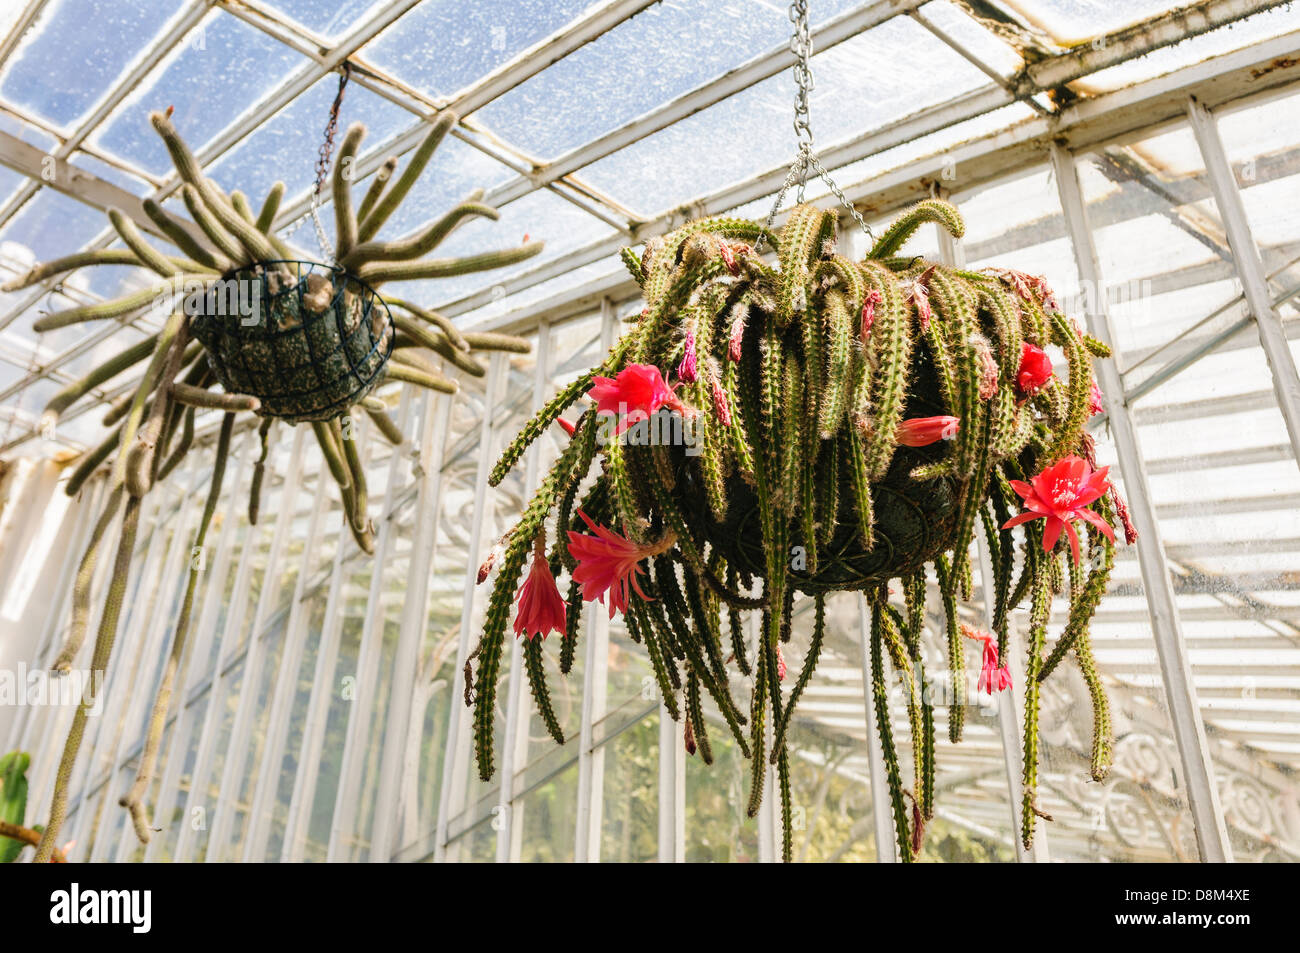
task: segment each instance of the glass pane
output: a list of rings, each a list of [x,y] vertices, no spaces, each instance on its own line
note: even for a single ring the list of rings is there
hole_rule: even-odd
[[[0,79],[0,97],[32,111],[57,126],[68,128],[88,112],[181,7],[179,0],[144,0],[126,4],[111,0],[61,0],[48,8],[12,55]]]
[[[165,147],[149,122],[148,113],[173,106],[175,126],[194,150],[200,150],[204,144],[306,62],[302,55],[229,14],[218,12],[210,13],[101,125],[92,136],[92,143],[161,177],[174,171]]]
[[[437,97],[455,93],[561,27],[591,5],[591,0],[488,0],[467,4],[453,0],[428,0],[414,8],[365,48],[365,58],[427,95]]]

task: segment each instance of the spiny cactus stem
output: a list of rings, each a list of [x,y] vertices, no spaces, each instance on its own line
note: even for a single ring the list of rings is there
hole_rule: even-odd
[[[352,249],[340,258],[345,267],[354,270],[369,262],[378,261],[400,261],[423,257],[433,251],[460,225],[472,217],[481,217],[496,221],[500,216],[496,209],[475,201],[464,201],[438,219],[409,236],[389,242],[369,241]]]
[[[100,249],[76,253],[36,265],[23,274],[0,285],[0,292],[11,292],[23,289],[46,279],[82,268],[97,265],[139,265],[140,261],[134,252],[129,249]],[[202,262],[190,262],[183,258],[169,257],[169,261],[186,271],[195,272],[202,269]]]
[[[263,484],[265,476],[266,463],[270,450],[270,433],[274,423],[274,418],[266,417],[262,421],[258,428],[258,435],[260,447],[259,455],[254,464],[249,494],[248,513],[248,519],[250,526],[255,526],[258,522]]]
[[[265,234],[269,233],[273,225],[287,188],[283,181],[277,181],[272,186],[264,200],[258,215],[254,223],[256,228],[261,232]]]
[[[871,682],[877,732],[880,742],[890,792],[899,859],[904,862],[911,862],[914,858],[898,759],[894,744],[888,701],[888,691],[884,673],[883,661],[885,652],[885,626],[882,594],[874,594],[872,600],[871,649]]]
[[[248,264],[250,260],[246,251],[237,240],[227,232],[207,206],[197,188],[191,184],[187,183],[181,187],[181,197],[191,217],[200,228],[209,241],[213,243],[227,261],[234,267]]]
[[[1040,555],[1034,562],[1031,587],[1030,627],[1026,679],[1023,748],[1024,752],[1022,822],[1022,842],[1027,850],[1031,845],[1036,822],[1036,796],[1039,754],[1038,722],[1040,695],[1039,673],[1043,663],[1043,650],[1051,599],[1049,585],[1047,559]]]
[[[949,203],[937,200],[926,200],[919,203],[893,223],[872,248],[868,257],[879,260],[895,255],[923,223],[932,222],[939,224],[954,238],[960,239],[965,234],[965,227],[960,216]]]
[[[247,251],[245,258],[255,261],[269,261],[277,258],[277,252],[271,243],[254,225],[239,214],[211,180],[204,178],[196,187],[199,196],[216,219]]]
[[[332,196],[336,222],[336,257],[344,263],[358,242],[358,224],[352,208],[351,191],[351,181],[356,153],[365,134],[365,127],[359,123],[353,123],[347,130],[339,150],[332,176]]]
[[[218,273],[226,273],[234,268],[234,263],[218,251],[209,248],[198,241],[191,233],[174,219],[153,199],[145,199],[143,205],[145,212],[158,228],[182,251],[199,264]]]
[[[777,759],[777,755],[784,750],[786,734],[796,705],[810,681],[818,660],[825,632],[825,610],[824,595],[819,594],[815,596],[815,611],[813,632],[799,677],[782,712],[774,734],[772,758],[774,764]]]
[[[471,346],[453,322],[440,313],[420,307],[406,300],[389,296],[384,296],[383,301],[390,306],[402,309],[428,323],[435,325],[447,338],[456,349],[463,351],[469,351]]]
[[[126,452],[124,479],[129,493],[134,496],[144,496],[152,486],[157,447],[171,403],[167,395],[179,371],[188,337],[188,328],[182,315],[176,326],[174,337],[167,346],[161,369],[157,378],[155,396],[144,425],[139,431],[134,444]],[[166,327],[159,337],[159,348],[169,332]]]
[[[216,392],[177,381],[169,389],[170,395],[178,402],[192,407],[228,411],[257,411],[261,406],[261,401],[256,396]]]
[[[170,315],[159,334],[158,343],[132,400],[122,427],[121,447],[124,453],[119,453],[114,466],[112,476],[113,486],[126,481],[129,452],[144,414],[147,400],[157,385],[172,357],[173,346],[184,333],[186,317],[182,311],[176,310]],[[134,492],[133,488],[128,485],[128,491],[137,496],[144,494]],[[156,400],[160,414],[163,400]]]
[[[73,768],[83,737],[88,713],[95,703],[98,683],[106,669],[116,637],[121,609],[124,602],[139,522],[140,497],[128,497],[126,503],[108,595],[103,610],[91,662],[91,670],[99,677],[90,681],[74,715],[57,771],[48,819],[34,858],[35,863],[49,863],[66,815],[68,793]]]
[[[325,421],[312,421],[310,424],[316,437],[331,475],[340,488],[345,488],[350,485],[351,481],[350,471],[344,461],[342,448],[336,443],[333,433]]]
[[[486,373],[486,368],[469,357],[466,352],[454,346],[450,340],[438,333],[434,333],[423,323],[413,320],[400,312],[392,315],[393,324],[399,331],[408,336],[417,344],[435,352],[458,368],[474,376],[483,377]]]
[[[548,731],[557,744],[565,744],[564,733],[552,703],[543,666],[543,644],[541,639],[524,638],[523,655],[526,673],[537,708]]]
[[[462,338],[470,349],[477,350],[500,351],[519,354],[530,354],[531,346],[527,340],[516,336],[494,332],[482,332],[468,331],[463,333]]]
[[[189,407],[184,410],[181,436],[171,453],[159,468],[155,482],[161,482],[167,478],[189,451],[193,445],[195,434],[195,408]]]
[[[348,511],[348,520],[355,533],[366,533],[370,531],[370,525],[368,517],[368,497],[365,472],[358,448],[358,436],[355,432],[355,420],[353,420],[353,432],[344,432],[338,418],[328,422],[336,444],[341,444],[344,452],[344,459],[350,475],[349,486],[345,488],[345,497],[350,504]]]
[[[542,242],[529,242],[514,247],[455,258],[438,258],[386,263],[374,262],[362,266],[358,272],[358,277],[373,287],[392,281],[408,281],[451,277],[500,268],[526,260],[540,253],[544,247]]]
[[[137,257],[143,265],[163,277],[170,277],[181,273],[181,269],[174,264],[163,254],[149,245],[133,222],[117,208],[110,208],[107,213],[111,224],[123,242]]]
[[[68,636],[59,654],[51,667],[55,672],[68,672],[84,641],[91,614],[90,600],[98,548],[106,530],[116,517],[124,495],[124,488],[117,484],[111,490],[92,532],[79,564],[74,582],[71,619]]]
[[[176,624],[171,647],[150,715],[136,776],[130,789],[119,801],[120,805],[128,809],[139,841],[144,844],[149,843],[152,833],[143,799],[153,778],[162,737],[178,671],[185,651],[196,586],[200,573],[199,562],[191,560],[186,588]],[[228,412],[223,417],[209,491],[193,544],[196,551],[203,547],[220,495],[228,459],[235,414]]]
[[[428,133],[414,152],[398,180],[389,187],[374,204],[372,210],[360,222],[358,232],[358,242],[367,242],[373,237],[405,198],[445,136],[459,122],[459,118],[452,110],[442,110],[432,124]]]
[[[148,357],[156,348],[158,335],[154,334],[125,349],[89,372],[78,380],[64,387],[46,404],[43,413],[43,420],[55,420],[69,407],[87,393]]]
[[[172,278],[141,290],[110,301],[76,307],[46,315],[33,323],[34,330],[41,333],[69,326],[74,324],[120,317],[149,306],[166,306],[184,293],[186,282],[206,284],[212,276],[197,274],[181,274]]]
[[[386,368],[385,373],[387,378],[412,384],[445,394],[455,394],[459,390],[456,382],[429,370],[406,362],[400,352],[395,351],[392,359]]]
[[[386,411],[381,402],[378,407],[366,400],[363,404],[363,409],[379,431],[389,443],[396,447],[402,446],[405,442],[405,436],[401,430]]]
[[[398,164],[397,156],[390,156],[379,168],[372,177],[371,182],[356,212],[356,217],[359,223],[365,220],[382,194]]]

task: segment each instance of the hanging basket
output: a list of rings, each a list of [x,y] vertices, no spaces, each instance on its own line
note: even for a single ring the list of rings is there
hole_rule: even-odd
[[[820,539],[805,539],[798,519],[791,522],[790,545],[800,547],[805,556],[792,567],[789,580],[796,590],[808,594],[840,590],[864,590],[893,578],[907,577],[956,544],[959,527],[959,505],[967,491],[987,493],[987,485],[976,491],[971,482],[943,474],[919,481],[911,476],[918,468],[940,464],[948,457],[949,440],[922,447],[898,447],[887,472],[871,485],[874,512],[873,541],[867,547],[859,530],[850,460],[836,456],[821,478],[836,481],[834,528]],[[739,473],[731,473],[725,480],[725,514],[717,514],[709,504],[701,458],[675,446],[670,451],[679,478],[673,490],[674,499],[701,540],[726,557],[727,564],[748,576],[763,577],[766,567],[758,499],[752,483]],[[945,414],[936,373],[927,352],[915,351],[908,376],[912,383],[904,411],[904,417],[928,417]],[[757,388],[759,371],[757,348],[747,348],[742,355],[740,373],[748,374]],[[815,548],[819,553],[814,567],[807,564],[806,553]]]
[[[212,370],[227,392],[252,395],[261,400],[260,414],[295,422],[327,420],[342,415],[380,384],[394,344],[393,319],[386,304],[374,290],[344,269],[307,261],[262,261],[235,271],[208,287],[192,312],[190,330],[205,347]]]
[[[922,649],[927,591],[933,579],[944,601],[948,673],[962,685],[964,633],[984,644],[979,685],[992,692],[1010,687],[1006,658],[1010,611],[1027,598],[1030,618],[1026,724],[1036,717],[1037,686],[1073,645],[1094,706],[1093,778],[1105,777],[1109,754],[1109,715],[1087,644],[1087,624],[1105,590],[1114,554],[1112,520],[1132,529],[1096,458],[1086,421],[1100,409],[1091,361],[1110,352],[1063,314],[1044,279],[1004,269],[965,270],[899,254],[921,225],[935,223],[959,239],[965,228],[955,207],[929,199],[910,209],[859,260],[836,252],[834,213],[798,205],[777,233],[751,221],[721,218],[690,222],[622,258],[642,290],[645,307],[601,365],[557,394],[508,447],[489,478],[498,484],[550,422],[584,395],[594,403],[570,429],[571,439],[479,579],[501,560],[478,647],[472,697],[480,778],[492,776],[496,689],[510,616],[518,635],[562,634],[560,672],[569,671],[586,601],[599,599],[622,615],[631,639],[643,645],[669,716],[682,721],[686,750],[712,758],[701,698],[708,695],[742,753],[754,759],[747,812],[754,817],[764,792],[766,761],[777,765],[787,859],[792,822],[787,727],[826,637],[826,593],[861,591],[870,610],[871,690],[902,858],[914,859],[933,811],[935,730]],[[909,810],[888,717],[886,660],[903,685],[915,759]],[[992,576],[983,580],[995,634],[963,628],[955,603],[974,595],[970,552],[977,532],[984,535]],[[797,593],[813,596],[813,626],[801,674],[790,685],[782,645],[793,638]],[[525,670],[544,723],[559,742],[565,737],[549,698],[539,640],[524,645]],[[1028,843],[1034,829],[1036,749],[1026,749],[1022,839]],[[1045,648],[1053,593],[1068,595],[1070,620],[1051,654]],[[949,738],[960,740],[965,700],[959,696],[948,712]],[[758,611],[759,637],[752,642],[740,616]],[[1046,352],[1050,346],[1065,354],[1058,376]],[[748,705],[732,697],[737,687],[748,688]],[[567,599],[556,579],[568,571]]]

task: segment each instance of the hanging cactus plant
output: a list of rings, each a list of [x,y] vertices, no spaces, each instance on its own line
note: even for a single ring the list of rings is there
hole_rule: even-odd
[[[902,859],[915,859],[934,808],[934,714],[920,654],[928,567],[943,597],[953,685],[964,684],[963,635],[984,644],[979,690],[998,691],[1011,685],[1006,659],[1009,613],[1027,598],[1031,606],[1025,711],[1023,840],[1030,842],[1035,818],[1039,684],[1072,648],[1095,704],[1094,777],[1107,771],[1111,738],[1107,702],[1089,649],[1088,628],[1113,563],[1114,518],[1133,536],[1120,499],[1096,465],[1086,421],[1101,408],[1090,362],[1110,352],[1063,315],[1045,281],[1012,271],[971,272],[898,255],[921,224],[933,221],[958,238],[965,229],[955,207],[932,199],[903,214],[860,262],[836,253],[834,213],[799,205],[776,235],[749,221],[719,218],[693,222],[623,258],[643,292],[645,309],[602,364],[561,390],[509,445],[490,478],[496,486],[547,425],[559,420],[573,436],[497,554],[500,562],[477,651],[473,691],[477,761],[484,780],[493,774],[493,725],[500,660],[512,603],[528,679],[541,716],[557,743],[565,741],[549,697],[539,635],[562,634],[561,673],[573,663],[583,601],[600,600],[622,614],[630,637],[644,646],[670,716],[683,721],[687,749],[712,761],[702,700],[706,693],[753,767],[748,814],[758,812],[767,760],[778,768],[786,861],[792,848],[787,728],[825,639],[825,595],[836,590],[863,591],[872,612],[872,693]],[[986,536],[994,577],[984,582],[997,634],[977,632],[959,624],[955,600],[973,595],[969,549],[977,531]],[[905,789],[886,702],[885,658],[903,687],[912,735],[915,780]],[[814,625],[804,667],[788,693],[781,692],[795,593],[814,599]],[[1070,619],[1050,654],[1044,648],[1052,593],[1069,595]],[[761,612],[761,639],[751,660],[741,619],[746,612]],[[1069,375],[1058,378],[1044,349],[1053,344],[1065,353]],[[570,424],[560,415],[585,393],[596,403]],[[735,674],[753,678],[747,707],[733,698]],[[951,739],[962,736],[961,697],[948,715]],[[901,582],[902,608],[889,602],[889,580]],[[554,577],[569,572],[568,598],[561,597]],[[765,245],[778,253],[773,267],[755,250]],[[532,567],[518,594],[515,588],[530,552]],[[548,549],[546,520],[555,511],[555,530]]]
[[[91,583],[102,538],[122,512],[112,581],[101,615],[91,665],[102,674],[112,651],[137,532],[141,497],[173,471],[194,445],[196,411],[207,408],[224,411],[209,492],[194,546],[203,547],[219,495],[238,414],[258,414],[262,452],[252,479],[248,519],[256,523],[264,468],[275,420],[309,421],[343,501],[345,522],[363,551],[373,552],[374,530],[367,513],[366,479],[351,428],[341,424],[362,409],[388,441],[400,445],[404,436],[372,391],[386,381],[406,382],[442,393],[455,393],[458,385],[426,359],[427,352],[474,376],[487,372],[470,354],[484,349],[527,353],[528,343],[506,335],[462,333],[438,313],[374,290],[395,282],[454,276],[502,267],[538,254],[540,242],[458,258],[426,258],[458,226],[476,217],[496,220],[497,211],[481,203],[481,190],[407,236],[385,242],[377,233],[407,196],[457,117],[449,111],[441,112],[397,179],[395,156],[382,165],[358,206],[353,206],[351,173],[365,130],[356,123],[342,139],[332,177],[338,265],[303,262],[271,231],[286,187],[276,182],[256,214],[238,190],[227,195],[207,177],[173,124],[169,112],[150,115],[181,179],[181,196],[197,230],[188,229],[149,198],[143,204],[148,217],[183,255],[171,257],[152,246],[123,212],[110,209],[109,218],[125,248],[81,252],[37,266],[1,289],[12,291],[79,268],[104,264],[140,265],[159,276],[155,285],[108,302],[62,310],[38,319],[35,330],[45,331],[89,321],[127,319],[150,307],[164,317],[161,331],[126,349],[59,392],[44,409],[45,426],[100,385],[147,360],[139,385],[104,417],[112,432],[79,460],[65,488],[71,496],[112,456],[108,499],[79,566],[73,594],[70,632],[53,668],[66,671],[81,648],[91,619]],[[151,834],[143,799],[152,774],[187,635],[199,568],[191,570],[134,786],[121,803],[130,810],[138,837],[147,843]],[[65,814],[70,776],[93,697],[84,699],[74,718],[57,776],[53,804],[36,860],[48,860]]]

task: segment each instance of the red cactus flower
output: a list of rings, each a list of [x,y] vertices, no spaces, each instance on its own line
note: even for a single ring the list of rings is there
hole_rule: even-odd
[[[984,691],[991,695],[1012,688],[1012,677],[1006,665],[999,665],[999,654],[997,641],[991,633],[974,628],[962,622],[960,625],[963,636],[983,643],[982,669],[977,684],[978,691]]]
[[[723,426],[732,426],[732,416],[729,401],[725,390],[717,380],[712,380],[712,395],[717,415]]]
[[[664,380],[658,368],[652,365],[631,364],[618,373],[617,378],[596,377],[587,394],[596,401],[597,413],[623,415],[614,435],[621,434],[634,424],[649,417],[664,407],[679,413],[684,413],[684,406]]]
[[[610,619],[617,612],[626,612],[631,587],[643,599],[650,599],[640,587],[636,576],[644,572],[640,564],[643,560],[666,552],[675,542],[675,536],[669,531],[658,543],[637,543],[594,522],[580,509],[578,514],[595,536],[569,531],[569,551],[578,564],[571,575],[581,585],[584,601],[601,601],[608,605]]]
[[[1095,416],[1105,412],[1105,408],[1102,393],[1095,379],[1090,383],[1089,412],[1089,416]]]
[[[787,666],[780,643],[777,646],[777,673],[779,681],[784,681],[787,674]]]
[[[935,416],[923,418],[914,418],[902,421],[897,432],[897,442],[901,445],[911,447],[920,447],[932,444],[942,439],[947,440],[953,439],[959,430],[960,422],[959,418],[952,416]]]
[[[569,437],[573,437],[576,431],[576,425],[562,417],[558,417],[555,422],[567,433]]]
[[[876,307],[883,302],[883,295],[877,290],[871,289],[864,294],[861,315],[861,327],[860,336],[863,343],[868,341],[870,331],[874,323],[876,312]]]
[[[517,611],[513,627],[516,636],[526,635],[530,640],[540,635],[543,639],[551,632],[565,633],[566,629],[566,605],[559,592],[545,555],[544,538],[540,533],[536,541],[530,571],[516,595]]]
[[[1053,367],[1051,360],[1043,349],[1028,342],[1023,342],[1021,358],[1017,374],[1017,388],[1022,397],[1032,396],[1040,391],[1052,377]]]
[[[1093,525],[1109,539],[1114,540],[1113,528],[1097,513],[1087,508],[1111,488],[1107,477],[1109,466],[1094,471],[1085,459],[1070,455],[1034,477],[1031,484],[1016,480],[1010,481],[1011,486],[1023,498],[1026,511],[1003,524],[1004,529],[1040,518],[1047,519],[1043,534],[1043,549],[1050,553],[1064,529],[1068,535],[1075,565],[1080,561],[1079,542],[1073,521],[1081,519]]]
[[[683,357],[677,369],[677,375],[680,380],[687,383],[693,383],[697,377],[697,361],[695,335],[688,330],[685,335],[685,343]]]

